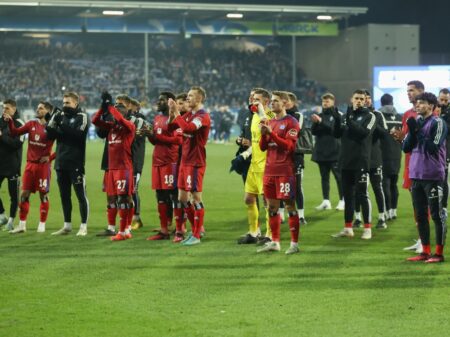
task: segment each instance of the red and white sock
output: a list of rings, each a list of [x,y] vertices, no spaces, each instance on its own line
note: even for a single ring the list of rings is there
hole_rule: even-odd
[[[280,235],[281,219],[280,215],[277,213],[275,213],[269,212],[269,223],[272,233],[272,241],[275,242],[280,242]]]
[[[300,228],[299,222],[299,218],[297,214],[297,212],[289,212],[289,216],[288,220],[291,236],[291,242],[296,243],[298,243],[299,233],[299,226]]]
[[[30,206],[29,201],[30,200],[26,200],[19,203],[19,217],[20,221],[26,221],[29,211]]]
[[[47,219],[48,215],[49,207],[50,207],[49,202],[49,200],[45,201],[41,201],[40,208],[40,221],[41,223],[45,223]]]

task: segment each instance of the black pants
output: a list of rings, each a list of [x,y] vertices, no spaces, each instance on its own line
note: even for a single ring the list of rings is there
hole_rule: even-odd
[[[384,214],[386,209],[385,195],[383,189],[383,172],[381,166],[377,168],[371,168],[369,173],[370,181],[375,197],[379,214]],[[361,208],[360,202],[357,198],[355,201],[355,212],[359,212]]]
[[[442,187],[442,182],[438,181],[420,180],[413,180],[412,185],[412,197],[417,219],[420,238],[423,245],[430,245],[430,227],[428,217],[428,210],[430,210],[431,216],[435,225],[436,239],[436,244],[444,246],[446,234],[446,225],[442,205],[442,198],[443,194]]]
[[[301,210],[304,209],[304,196],[302,183],[303,179],[304,165],[304,155],[302,154],[295,154],[294,157],[295,172],[296,184],[296,201],[297,209]]]
[[[345,222],[348,223],[353,221],[353,217],[355,205],[355,200],[359,200],[361,204],[364,223],[371,223],[371,204],[368,192],[368,172],[361,170],[362,171],[354,170],[348,170],[342,169],[342,186],[345,205],[345,210],[344,214]]]
[[[20,183],[20,176],[18,175],[13,175],[15,176],[8,177],[4,176],[0,176],[0,188],[2,184],[4,179],[7,179],[8,183],[8,190],[10,198],[10,210],[9,217],[14,218],[16,217],[18,206],[19,197]],[[3,203],[1,199],[0,200],[0,214],[3,214],[5,211]]]
[[[398,180],[398,174],[393,174],[389,175],[383,175],[383,189],[385,197],[386,206],[386,210],[395,209],[397,209],[399,193],[397,184]]]
[[[445,172],[445,180],[443,183],[443,198],[442,202],[443,208],[447,208],[448,204],[449,187],[448,182],[448,167],[449,163],[446,163]]]
[[[89,202],[87,198],[84,172],[84,168],[75,168],[71,170],[57,170],[57,180],[60,192],[61,201],[63,209],[64,218],[64,222],[71,222],[72,211],[72,207],[71,192],[73,187],[79,203],[80,213],[81,219],[81,223],[87,223],[89,212]]]
[[[140,214],[140,198],[138,190],[139,186],[140,179],[141,177],[141,173],[134,173],[133,177],[134,183],[134,190],[132,196],[133,201],[134,205],[134,214],[137,216],[141,215]]]
[[[318,162],[321,178],[322,194],[324,200],[330,200],[330,171],[332,172],[335,178],[338,190],[339,196],[340,201],[343,196],[341,178],[341,173],[338,167],[338,162]]]

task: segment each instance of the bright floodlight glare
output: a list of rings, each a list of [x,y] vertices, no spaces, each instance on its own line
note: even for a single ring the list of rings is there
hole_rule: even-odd
[[[101,13],[103,13],[103,15],[112,15],[119,16],[124,15],[124,11],[112,10],[105,10]]]
[[[319,20],[329,21],[333,19],[332,16],[328,15],[318,15],[317,18]]]
[[[227,16],[227,18],[242,19],[243,18],[243,14],[239,13],[229,13],[225,16]]]

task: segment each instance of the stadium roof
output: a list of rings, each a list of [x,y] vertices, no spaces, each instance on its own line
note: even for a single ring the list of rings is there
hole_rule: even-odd
[[[367,13],[368,7],[307,6],[287,5],[269,5],[210,3],[192,3],[136,1],[95,1],[69,0],[65,1],[59,0],[34,1],[26,0],[4,1],[0,0],[0,16],[27,18],[25,17],[76,17],[95,18],[104,17],[103,10],[119,10],[124,12],[123,16],[131,18],[164,19],[178,19],[183,16],[193,20],[214,20],[225,19],[228,13],[242,13],[245,20],[258,21],[271,21],[276,19],[287,21],[317,20],[317,15],[330,15],[334,21],[352,16]]]

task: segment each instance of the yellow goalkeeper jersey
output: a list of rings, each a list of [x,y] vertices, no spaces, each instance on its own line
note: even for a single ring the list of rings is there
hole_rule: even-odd
[[[252,156],[251,160],[250,169],[254,172],[264,172],[266,160],[266,152],[261,151],[259,146],[259,142],[261,137],[261,131],[259,126],[261,119],[257,113],[255,113],[252,118],[251,126],[252,144]],[[269,120],[275,117],[274,113],[268,108],[265,111],[266,118]]]

